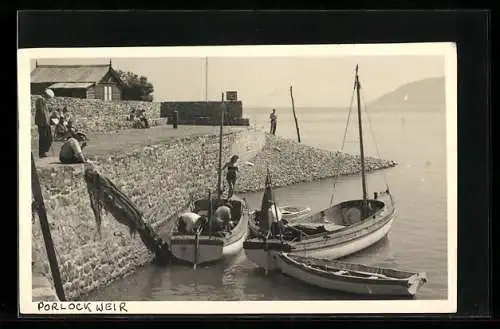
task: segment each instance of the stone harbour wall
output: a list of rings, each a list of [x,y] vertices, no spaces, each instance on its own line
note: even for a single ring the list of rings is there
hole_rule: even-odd
[[[156,102],[132,101],[105,101],[97,99],[85,99],[65,97],[56,97],[48,101],[49,110],[59,109],[62,110],[65,106],[73,117],[76,127],[83,130],[88,134],[96,134],[106,132],[111,132],[124,129],[130,129],[132,125],[131,121],[125,120],[132,110],[140,110],[144,109],[148,118],[153,119],[160,119],[160,103]],[[37,129],[34,120],[36,108],[35,109],[36,100],[42,96],[31,95],[31,125],[32,139],[38,139]],[[154,123],[160,120],[153,120]]]
[[[128,273],[134,268],[152,260],[152,256],[142,243],[139,237],[131,238],[126,227],[116,222],[112,216],[105,214],[102,220],[102,240],[97,237],[94,217],[83,177],[84,165],[58,165],[38,168],[39,175],[52,234],[59,260],[59,264],[66,294],[68,299],[73,299]],[[109,154],[105,156],[88,156],[96,168],[128,196],[144,214],[144,218],[155,228],[161,226],[173,215],[187,205],[191,195],[197,196],[208,188],[216,186],[219,136],[211,136],[179,138],[167,144],[147,146],[124,154]],[[33,217],[33,238],[32,255],[38,271],[50,275],[38,218],[35,213]],[[223,157],[230,157],[237,133],[233,132],[225,135],[223,139]]]
[[[152,256],[142,243],[139,237],[131,238],[126,227],[118,223],[108,213],[102,216],[102,239],[97,238],[94,217],[83,177],[83,165],[69,165],[38,168],[53,238],[58,257],[65,292],[68,300],[76,300],[93,290],[108,284],[152,260]],[[209,188],[215,189],[217,177],[218,153],[218,135],[179,138],[167,144],[153,145],[128,152],[90,158],[101,173],[112,180],[137,206],[144,214],[144,218],[155,228],[159,228],[186,206],[192,196],[199,196]],[[255,166],[240,165],[240,173],[236,188],[239,192],[263,190],[266,166],[270,167],[275,185],[282,186],[339,175],[359,173],[359,159],[353,156],[321,150],[251,129],[245,129],[224,134],[223,151],[224,163],[232,154],[238,154],[242,162],[251,161]],[[34,265],[39,273],[51,278],[38,218],[33,214],[33,239],[32,252]],[[372,159],[368,160],[368,169],[373,170],[394,166],[395,162]]]

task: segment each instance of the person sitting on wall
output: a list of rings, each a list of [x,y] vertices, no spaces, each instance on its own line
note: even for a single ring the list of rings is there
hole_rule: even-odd
[[[61,147],[59,155],[60,162],[66,164],[86,163],[87,161],[83,153],[82,149],[88,144],[84,140],[81,145],[77,139],[71,134],[67,138],[67,139]]]
[[[50,116],[50,125],[54,126],[58,126],[56,125],[59,124],[61,117],[61,111],[58,109],[54,109],[56,110],[53,110]]]
[[[55,137],[59,139],[59,140],[63,137],[68,135],[69,131],[69,130],[65,124],[63,119],[59,119],[58,122],[55,127]]]
[[[128,119],[130,121],[134,121],[135,117],[135,111],[136,110],[132,109],[129,114]]]
[[[68,107],[64,107],[62,111],[62,113],[61,117],[64,124],[68,130],[72,130],[73,125],[73,121],[72,116],[69,112],[67,108]]]
[[[143,109],[140,113],[139,119],[142,123],[144,128],[149,128],[149,122],[146,116],[146,111]]]

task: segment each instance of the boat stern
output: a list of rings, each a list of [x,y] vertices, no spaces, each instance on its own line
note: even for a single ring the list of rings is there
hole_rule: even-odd
[[[279,253],[285,251],[289,251],[290,247],[288,244],[282,244],[281,241],[275,240],[271,240],[265,241],[257,239],[249,239],[244,242],[243,247],[246,257],[253,263],[266,271],[273,271],[279,269],[278,262],[278,257]]]
[[[409,279],[408,282],[408,286],[407,290],[409,295],[413,297],[413,296],[417,295],[416,294],[423,285],[427,283],[427,275],[424,271],[420,273],[416,274]]]
[[[216,261],[223,258],[224,250],[224,244],[222,240],[215,237],[200,237],[197,244],[195,236],[184,235],[186,236],[173,236],[170,241],[170,251],[173,256],[178,259],[192,264],[201,264]]]

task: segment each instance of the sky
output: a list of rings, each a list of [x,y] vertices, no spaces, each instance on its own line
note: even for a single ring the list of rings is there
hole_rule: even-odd
[[[365,56],[342,57],[337,56],[321,57],[223,57],[195,58],[191,57],[179,58],[94,58],[42,59],[38,61],[38,65],[73,64],[108,64],[111,59],[113,68],[132,72],[146,76],[154,86],[154,101],[191,101],[220,100],[222,91],[236,90],[245,107],[291,107],[290,86],[293,85],[293,94],[296,107],[348,107],[351,99],[355,66],[359,63],[359,73],[364,100],[370,102],[404,84],[426,78],[445,76],[445,57],[437,55],[402,56],[398,55]],[[205,76],[208,82],[207,94],[205,86]],[[31,69],[35,68],[35,59],[31,63]]]

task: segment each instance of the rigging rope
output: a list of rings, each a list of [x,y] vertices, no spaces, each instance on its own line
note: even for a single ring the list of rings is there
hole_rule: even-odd
[[[342,153],[344,148],[347,135],[347,133],[350,121],[352,109],[352,105],[353,105],[356,87],[356,82],[354,82],[354,83],[349,109],[347,121],[344,132],[344,134],[341,145],[340,152]],[[330,201],[330,205],[334,204],[333,203],[335,192],[335,190],[336,184],[339,176],[338,173],[334,180],[333,187],[333,189]],[[339,169],[341,168],[336,168]]]
[[[371,121],[370,116],[366,108],[366,103],[364,99],[364,96],[362,95],[363,108],[366,115],[369,128],[372,135],[376,150],[378,159],[382,159],[376,139],[375,135]],[[387,191],[389,191],[389,185],[386,173],[383,169],[382,172],[382,176],[384,181],[386,185]],[[392,204],[394,205],[394,201],[391,194],[389,192],[389,196]]]
[[[381,159],[379,148],[375,136],[373,128],[370,117],[366,108],[366,103],[363,95],[361,95],[361,100],[364,106],[362,106],[367,118],[369,128],[373,138],[378,158]],[[349,106],[349,110],[348,117],[341,146],[341,153],[343,150],[345,145],[347,133],[348,128],[350,120],[354,98],[354,96],[356,89],[356,81],[354,84],[353,92],[351,97],[351,101]],[[336,175],[334,182],[332,195],[330,201],[330,205],[332,205],[334,199],[335,189],[338,178]],[[382,176],[387,188],[387,191],[389,191],[389,185],[386,173],[382,170]],[[389,192],[390,199],[392,204],[394,205],[394,201],[391,194]]]

